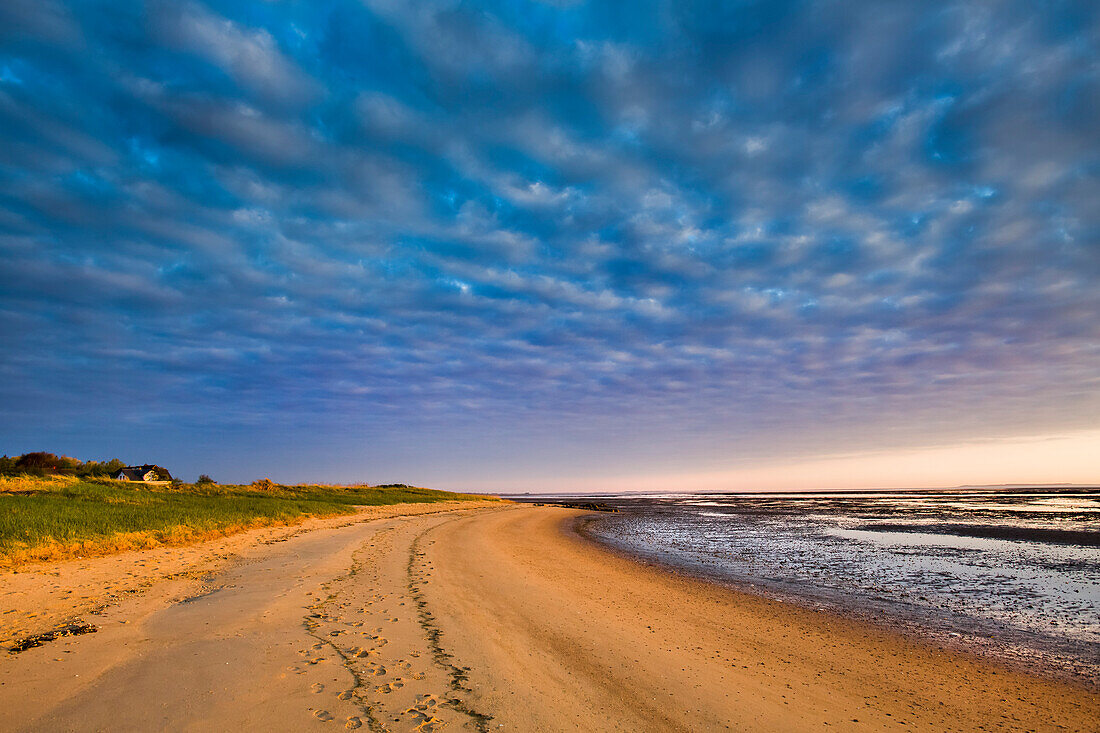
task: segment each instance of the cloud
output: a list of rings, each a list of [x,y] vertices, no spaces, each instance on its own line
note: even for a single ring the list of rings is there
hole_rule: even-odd
[[[524,451],[551,466],[650,456],[656,463],[836,449],[847,441],[906,446],[929,434],[966,436],[1077,429],[1096,415],[1100,260],[1096,128],[1098,18],[1085,3],[1070,3],[1043,16],[1009,2],[955,3],[930,11],[908,3],[747,3],[713,13],[713,3],[658,4],[625,17],[610,4],[541,4],[521,12],[508,3],[410,5],[328,1],[301,6],[117,4],[112,22],[83,7],[10,5],[2,10],[28,31],[0,51],[0,326],[6,334],[0,392],[9,442],[56,435],[44,415],[64,416],[78,453],[107,409],[156,403],[155,411],[121,422],[112,439],[140,441],[152,424],[184,444],[214,424],[230,445],[260,453],[259,426],[268,425],[272,442],[303,431],[371,461],[435,459],[392,436],[420,431],[474,476],[477,457]]]
[[[12,0],[0,8],[0,16],[5,22],[0,25],[0,37],[8,41],[26,40],[30,38],[40,39],[50,43],[78,44],[81,37],[79,25],[65,6],[53,0]]]
[[[318,93],[317,85],[282,53],[272,35],[263,28],[248,28],[216,15],[198,4],[182,3],[159,4],[153,7],[154,23],[158,30],[157,39],[169,46],[192,53],[219,67],[248,90],[268,100],[303,103]]]

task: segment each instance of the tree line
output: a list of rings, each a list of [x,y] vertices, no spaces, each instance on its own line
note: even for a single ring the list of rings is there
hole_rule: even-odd
[[[0,458],[0,475],[39,475],[60,474],[81,477],[104,476],[112,476],[117,474],[119,470],[129,465],[117,458],[106,461],[84,461],[66,456],[58,456],[50,452],[36,451],[13,457],[5,455]]]

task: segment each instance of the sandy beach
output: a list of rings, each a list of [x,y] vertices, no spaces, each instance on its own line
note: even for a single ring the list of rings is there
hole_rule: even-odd
[[[96,626],[99,632],[62,638],[0,659],[0,730],[293,730],[355,728],[374,730],[693,730],[788,731],[811,730],[1100,730],[1100,700],[1095,692],[1066,683],[1032,677],[957,653],[940,650],[872,626],[747,595],[663,571],[603,550],[572,532],[576,511],[546,507],[456,504],[392,507],[288,528],[262,530],[201,545],[71,562],[0,575],[0,644],[79,618]]]

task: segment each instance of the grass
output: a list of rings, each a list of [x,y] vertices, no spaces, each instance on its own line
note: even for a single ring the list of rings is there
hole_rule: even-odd
[[[309,518],[354,513],[356,507],[478,499],[486,497],[407,487],[271,486],[267,489],[248,486],[193,485],[152,487],[109,480],[80,480],[69,477],[0,477],[0,567],[12,567],[30,562],[109,554],[164,545],[178,545],[225,535],[260,526],[294,524]]]
[[[0,495],[7,493],[26,493],[45,492],[57,487],[79,483],[80,480],[72,476],[60,475],[40,476],[17,475],[13,476],[7,475],[0,475]]]

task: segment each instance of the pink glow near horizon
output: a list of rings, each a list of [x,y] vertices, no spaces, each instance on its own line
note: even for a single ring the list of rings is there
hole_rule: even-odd
[[[549,482],[543,489],[549,492],[588,491],[733,491],[814,489],[927,488],[967,485],[1024,484],[1100,484],[1100,430],[1068,434],[1037,436],[900,450],[819,456],[809,459],[694,473],[658,473],[576,480],[563,478]],[[501,485],[490,490],[506,491],[508,487]]]

